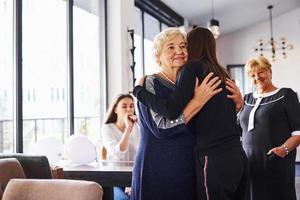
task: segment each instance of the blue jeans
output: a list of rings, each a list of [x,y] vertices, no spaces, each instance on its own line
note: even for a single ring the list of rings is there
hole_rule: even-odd
[[[125,195],[124,188],[120,187],[115,187],[113,188],[114,192],[114,200],[129,200],[129,197],[126,193]]]

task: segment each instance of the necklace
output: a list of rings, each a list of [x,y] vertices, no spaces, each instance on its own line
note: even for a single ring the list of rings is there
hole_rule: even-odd
[[[165,73],[161,72],[159,73],[168,81],[175,85],[175,82],[168,77]]]

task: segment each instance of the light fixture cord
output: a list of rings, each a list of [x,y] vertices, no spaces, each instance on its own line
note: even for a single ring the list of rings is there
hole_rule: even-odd
[[[272,10],[273,6],[271,5],[269,6],[268,7],[268,8],[270,12],[269,13],[270,23],[271,37],[272,39],[273,37],[273,31],[272,18]]]
[[[212,19],[214,19],[214,0],[212,0],[211,3],[212,7],[211,5],[212,13]]]
[[[269,11],[270,20],[270,24],[271,38],[271,42],[270,40],[271,44],[272,58],[272,59],[274,62],[276,54],[276,49],[273,36],[273,32],[272,17],[272,11],[273,5],[270,5],[266,8],[268,8],[270,12]]]

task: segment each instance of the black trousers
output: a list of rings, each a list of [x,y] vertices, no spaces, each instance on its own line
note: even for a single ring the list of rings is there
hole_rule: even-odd
[[[250,186],[249,179],[249,164],[245,153],[242,147],[229,147],[224,150],[215,153],[203,154],[203,152],[196,152],[196,188],[197,200],[248,200],[250,196],[249,193]]]

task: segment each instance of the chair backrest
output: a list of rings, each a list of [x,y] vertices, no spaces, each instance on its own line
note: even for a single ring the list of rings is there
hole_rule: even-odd
[[[33,155],[17,154],[2,154],[1,152],[0,156],[0,160],[2,158],[16,158],[19,162],[23,168],[25,174],[27,178],[42,179],[51,179],[52,177],[50,167],[48,160],[46,156]]]
[[[102,200],[103,191],[102,187],[98,184],[94,182],[88,181],[71,180],[53,179],[52,180],[46,179],[43,180],[39,179],[12,179],[8,184],[3,194],[3,200],[56,200],[70,200],[68,199],[77,200]]]
[[[106,160],[107,158],[107,149],[103,146],[102,145],[101,152],[101,158],[102,160]]]
[[[0,191],[1,189],[0,196],[1,194],[0,199],[1,199],[2,194],[11,178],[24,178],[26,177],[22,167],[16,158],[7,158],[5,159],[0,159],[0,187],[1,185]]]

